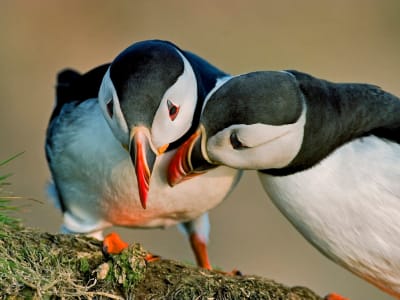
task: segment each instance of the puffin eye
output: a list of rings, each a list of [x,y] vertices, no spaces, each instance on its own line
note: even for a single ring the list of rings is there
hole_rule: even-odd
[[[106,105],[107,111],[111,119],[113,117],[114,109],[113,100],[111,99]]]
[[[170,119],[172,120],[170,121],[174,121],[177,116],[179,112],[179,108],[181,108],[168,99],[167,101],[167,105]]]
[[[232,132],[230,136],[230,142],[233,148],[237,150],[242,150],[240,149],[248,148],[247,146],[243,145],[241,141],[238,139],[237,134],[236,132]]]

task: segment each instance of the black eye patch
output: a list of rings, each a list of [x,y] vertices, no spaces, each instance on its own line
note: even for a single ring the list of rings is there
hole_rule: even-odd
[[[232,132],[230,136],[230,142],[233,148],[239,150],[244,148],[248,148],[247,146],[243,145],[241,141],[238,139],[237,134],[236,132]]]
[[[113,117],[114,111],[113,99],[111,99],[106,105],[107,111],[111,119]]]

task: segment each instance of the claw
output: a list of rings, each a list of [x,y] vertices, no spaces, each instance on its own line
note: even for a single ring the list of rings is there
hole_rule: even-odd
[[[151,254],[152,253],[147,253],[144,259],[145,259],[145,261],[149,263],[152,262],[156,261],[161,259],[160,256]]]
[[[233,270],[229,273],[232,274],[234,276],[243,276],[243,274],[240,270],[236,269]]]

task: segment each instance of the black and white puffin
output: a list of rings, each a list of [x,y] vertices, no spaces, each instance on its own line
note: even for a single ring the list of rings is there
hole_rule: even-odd
[[[169,167],[169,181],[171,185],[177,184],[188,174],[205,171],[219,165],[229,166],[234,168],[258,170],[259,177],[266,192],[272,201],[304,237],[327,257],[400,300],[400,102],[399,98],[373,85],[348,83],[333,83],[296,71],[266,71],[239,75],[227,80],[207,97],[201,118],[199,128],[177,152]]]
[[[227,167],[222,167],[189,181],[177,188],[171,188],[167,182],[167,165],[177,147],[196,129],[205,96],[226,74],[194,54],[181,50],[172,43],[158,40],[151,40],[136,43],[126,49],[110,64],[103,65],[82,75],[72,70],[65,70],[58,75],[56,104],[47,129],[46,154],[53,181],[50,187],[51,194],[63,213],[63,232],[91,234],[101,239],[103,230],[112,225],[143,228],[162,227],[179,224],[187,234],[199,265],[205,268],[211,268],[207,252],[209,229],[208,211],[221,202],[238,181],[241,172]],[[107,237],[104,244],[108,253],[120,252],[126,245],[114,234]],[[217,182],[217,189],[203,189]]]

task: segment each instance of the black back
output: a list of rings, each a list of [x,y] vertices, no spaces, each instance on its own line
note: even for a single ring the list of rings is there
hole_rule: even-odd
[[[288,175],[311,167],[327,156],[338,147],[354,139],[372,135],[389,140],[396,143],[400,143],[400,99],[374,85],[351,83],[335,83],[318,79],[307,74],[296,71],[288,71],[295,76],[306,101],[307,113],[303,144],[297,156],[288,166],[282,169],[264,170],[265,173],[276,175]]]

